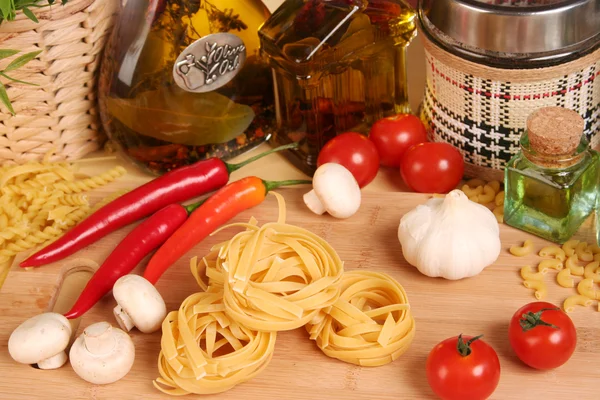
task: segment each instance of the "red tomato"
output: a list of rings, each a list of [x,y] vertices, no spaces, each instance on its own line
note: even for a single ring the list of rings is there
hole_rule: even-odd
[[[402,160],[400,170],[402,178],[407,185],[413,190],[417,192],[428,193],[446,193],[456,188],[463,176],[464,170],[464,162],[461,153],[452,145],[445,143],[441,143],[427,142],[418,144],[410,148],[405,154]]]
[[[327,142],[320,152],[317,161],[317,166],[327,163],[337,163],[342,165],[351,172],[361,188],[367,185],[376,177],[379,167],[379,157],[376,147],[366,136],[353,132],[348,132],[339,135]]]
[[[426,364],[426,373],[429,385],[437,396],[444,400],[486,400],[495,390],[500,380],[500,362],[494,349],[478,337],[460,336],[444,340],[433,348],[428,357]]]
[[[402,158],[406,151],[413,145],[427,141],[427,135],[425,127],[419,118],[411,114],[399,114],[394,116],[381,119],[374,124],[370,131],[369,136],[377,148],[382,165],[390,167],[399,167]]]
[[[544,302],[534,302],[526,305],[516,311],[509,324],[509,339],[511,346],[520,360],[531,367],[540,370],[556,368],[566,363],[575,351],[577,339],[575,326],[569,316],[558,307],[550,303]]]

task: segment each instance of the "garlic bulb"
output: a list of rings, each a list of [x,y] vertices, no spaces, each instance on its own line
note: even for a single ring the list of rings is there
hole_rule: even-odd
[[[443,198],[433,198],[404,215],[399,223],[398,236],[405,259],[425,275],[432,277],[441,277],[452,280],[456,280],[477,275],[486,267],[494,263],[500,254],[501,246],[498,223],[493,213],[483,205],[470,201],[461,190],[453,190]]]

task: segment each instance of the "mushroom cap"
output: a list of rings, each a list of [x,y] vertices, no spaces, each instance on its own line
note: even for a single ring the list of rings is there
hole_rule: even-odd
[[[108,322],[100,322],[88,326],[84,331],[74,342],[69,353],[71,365],[76,374],[86,381],[95,384],[109,384],[118,381],[128,373],[133,365],[135,358],[135,347],[129,335],[120,329],[112,327]],[[90,341],[89,347],[94,353],[89,350],[86,341]]]
[[[347,218],[355,214],[360,207],[361,201],[361,190],[356,180],[350,171],[340,164],[334,163],[324,163],[315,172],[313,179],[313,188],[317,196],[330,215],[337,218]]]
[[[9,353],[14,360],[20,363],[27,364],[35,364],[54,356],[64,351],[69,343],[72,331],[69,321],[63,315],[56,313],[50,312],[37,315],[25,321],[14,330],[11,335],[8,342],[8,349]]]
[[[136,327],[142,332],[147,333],[151,333],[159,329],[167,313],[166,305],[162,297],[156,288],[142,276],[131,274],[122,277],[118,280],[113,287],[113,295],[118,304],[131,319]]]

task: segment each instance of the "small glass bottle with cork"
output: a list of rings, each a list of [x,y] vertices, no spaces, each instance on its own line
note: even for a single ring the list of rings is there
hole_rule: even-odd
[[[504,220],[506,224],[533,234],[556,243],[563,243],[573,236],[596,207],[600,180],[600,154],[590,148],[588,140],[584,134],[584,119],[574,111],[559,107],[546,107],[536,111],[527,119],[527,129],[520,139],[521,151],[510,160],[505,170],[505,199]]]

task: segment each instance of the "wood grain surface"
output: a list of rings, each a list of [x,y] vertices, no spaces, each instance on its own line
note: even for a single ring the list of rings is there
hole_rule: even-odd
[[[520,266],[540,260],[535,255],[518,259],[507,252],[508,247],[532,237],[538,250],[548,243],[503,225],[500,231],[504,249],[496,263],[474,278],[455,282],[425,277],[403,259],[397,236],[397,226],[402,215],[429,197],[421,194],[365,192],[360,212],[346,221],[311,214],[302,203],[301,196],[305,189],[285,189],[278,191],[284,195],[288,208],[288,222],[307,228],[328,240],[344,260],[347,270],[364,269],[389,273],[405,287],[416,321],[416,337],[407,353],[389,365],[375,368],[360,368],[324,356],[302,329],[278,334],[274,359],[264,372],[256,378],[223,394],[203,397],[210,399],[243,399],[247,400],[278,399],[434,399],[425,378],[425,361],[430,349],[443,339],[462,333],[471,335],[484,334],[484,339],[495,348],[501,360],[502,375],[499,387],[491,399],[565,399],[591,400],[599,398],[596,381],[600,375],[598,367],[600,351],[600,320],[595,307],[577,309],[571,316],[578,329],[578,347],[572,359],[563,368],[547,372],[535,371],[521,364],[511,351],[507,336],[508,320],[518,308],[534,299],[531,291],[523,287],[518,271]],[[0,399],[162,399],[169,398],[152,387],[152,380],[158,377],[157,364],[161,333],[146,335],[136,331],[130,332],[136,347],[136,359],[132,371],[118,383],[104,386],[91,385],[78,378],[68,364],[57,370],[44,371],[14,362],[6,351],[9,334],[25,319],[49,310],[63,311],[70,306],[79,291],[63,287],[71,282],[69,271],[89,269],[89,260],[99,264],[132,227],[126,227],[61,262],[27,271],[14,265],[0,294],[0,311],[3,322],[0,327]],[[188,296],[199,290],[189,271],[188,263],[191,256],[203,256],[212,244],[230,238],[236,229],[221,232],[198,245],[166,273],[157,286],[172,311]],[[111,313],[115,300],[109,295],[80,320],[77,335],[89,324],[105,320],[117,325]],[[235,221],[246,221],[253,215],[262,223],[275,220],[278,214],[275,197],[269,196],[264,204],[239,216]],[[554,276],[546,276],[550,300],[559,304],[575,289],[563,289],[554,282]]]

